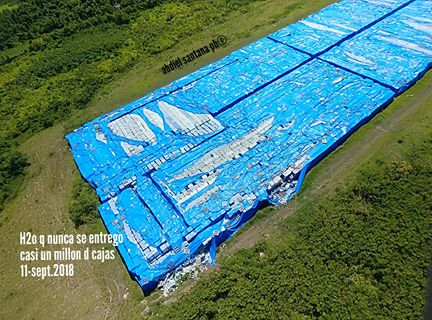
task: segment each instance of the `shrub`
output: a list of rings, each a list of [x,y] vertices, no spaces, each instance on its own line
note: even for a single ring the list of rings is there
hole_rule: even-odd
[[[98,212],[97,208],[99,204],[99,202],[95,192],[87,183],[80,179],[79,181],[75,182],[73,187],[72,198],[69,209],[70,218],[76,227],[89,223],[93,222],[98,216]]]

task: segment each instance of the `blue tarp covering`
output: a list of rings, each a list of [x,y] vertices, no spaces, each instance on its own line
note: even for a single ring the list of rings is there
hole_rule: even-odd
[[[270,38],[304,51],[310,54],[315,55],[324,52],[336,44],[363,30],[373,24],[391,14],[400,8],[407,5],[410,1],[404,0],[346,0],[337,2],[306,18],[294,24],[281,29],[268,36]]]
[[[213,256],[215,246],[233,235],[256,211],[263,204],[279,204],[288,201],[299,189],[306,173],[310,168],[427,71],[432,65],[432,1],[422,0],[403,1],[399,0],[343,0],[295,24],[282,29],[129,104],[86,124],[67,136],[76,162],[82,175],[96,190],[102,202],[99,210],[109,233],[124,234],[125,242],[118,247],[131,276],[146,290],[153,288],[163,277],[202,250],[210,250]]]
[[[346,41],[324,54],[322,58],[391,86],[399,91],[403,91],[419,78],[424,72],[430,68],[432,51],[432,0],[417,0],[365,31]]]

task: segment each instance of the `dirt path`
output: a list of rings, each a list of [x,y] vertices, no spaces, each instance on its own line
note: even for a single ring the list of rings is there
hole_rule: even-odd
[[[412,114],[419,111],[420,107],[428,101],[432,104],[432,83],[430,83],[419,88],[415,88],[415,94],[412,89],[404,93],[399,97],[389,106],[381,114],[372,119],[368,126],[360,129],[363,134],[358,141],[353,142],[352,139],[357,137],[360,132],[356,132],[351,138],[320,163],[307,175],[306,180],[310,179],[310,174],[319,171],[314,180],[313,186],[300,193],[300,196],[271,212],[263,218],[253,224],[244,226],[247,230],[239,234],[220,251],[221,255],[226,255],[242,249],[251,247],[271,233],[276,231],[280,223],[288,217],[293,214],[310,199],[315,199],[324,196],[334,189],[336,185],[349,175],[352,170],[362,162],[367,161],[374,152],[384,146],[383,142],[402,127],[405,120]],[[376,119],[380,115],[384,118],[381,122]],[[325,171],[320,169],[325,166]]]

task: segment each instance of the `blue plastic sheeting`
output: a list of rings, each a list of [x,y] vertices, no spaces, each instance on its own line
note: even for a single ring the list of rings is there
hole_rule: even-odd
[[[123,176],[119,173],[123,172],[128,173],[128,168],[138,162],[142,164],[145,170],[150,170],[166,159],[160,155],[160,147],[171,157],[176,157],[185,149],[189,149],[220,131],[224,128],[214,122],[215,128],[207,130],[208,134],[197,134],[193,133],[179,136],[177,130],[163,124],[159,127],[150,122],[151,129],[157,136],[157,145],[148,140],[146,148],[140,151],[142,147],[136,145],[136,140],[112,135],[109,125],[126,113],[135,117],[146,117],[145,113],[152,115],[156,119],[165,116],[158,106],[162,103],[173,105],[181,105],[183,111],[204,114],[210,113],[216,114],[234,102],[253,92],[278,76],[293,69],[310,57],[271,40],[264,38],[233,53],[220,61],[199,70],[154,93],[108,115],[99,118],[80,129],[81,135],[72,135],[68,137],[71,145],[83,145],[84,149],[77,149],[74,154],[75,159],[82,174],[97,190],[99,195],[103,201],[109,198],[109,194],[115,191]],[[133,152],[134,158],[129,157]],[[125,148],[126,143],[131,146]]]
[[[278,204],[287,202],[299,189],[307,171],[357,129],[431,68],[431,1],[422,0],[408,1],[384,0],[359,1],[345,0],[332,5],[298,23],[257,41],[154,92],[117,110],[91,121],[67,136],[76,162],[82,175],[96,190],[102,202],[99,210],[109,233],[124,235],[125,241],[118,249],[132,277],[146,290],[153,288],[163,277],[203,250],[210,250],[214,259],[215,246],[233,235],[256,211],[263,204]]]
[[[404,90],[419,78],[424,72],[430,68],[432,52],[432,0],[417,0],[389,17],[379,22],[374,26],[337,46],[322,56],[322,58],[354,71],[382,82],[400,91]]]
[[[166,100],[166,102],[183,105],[190,105],[194,111],[198,106],[214,115],[244,96],[253,92],[259,88],[282,74],[291,70],[309,58],[309,56],[266,38],[263,38],[231,54],[230,58],[236,58],[235,62],[224,68],[220,69],[209,76],[202,79],[196,84],[179,92]],[[195,97],[200,96],[199,102]],[[217,91],[217,95],[213,94]]]
[[[281,29],[268,36],[270,38],[308,53],[314,55],[321,53],[329,49],[333,45],[363,30],[364,28],[391,13],[410,2],[405,0],[346,0],[337,2],[306,18],[294,24]]]

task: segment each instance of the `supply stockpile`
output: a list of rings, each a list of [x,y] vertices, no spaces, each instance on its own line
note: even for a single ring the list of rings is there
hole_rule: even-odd
[[[208,250],[211,243],[220,243],[235,233],[256,211],[263,203],[278,204],[286,202],[298,191],[307,170],[337,146],[349,135],[423,75],[432,66],[432,0],[344,0],[328,7],[295,24],[282,29],[129,104],[86,124],[67,136],[76,162],[82,175],[96,190],[102,202],[99,211],[108,231],[113,234],[122,233],[126,240],[118,248],[131,275],[145,290],[151,289],[164,277],[201,251]]]

